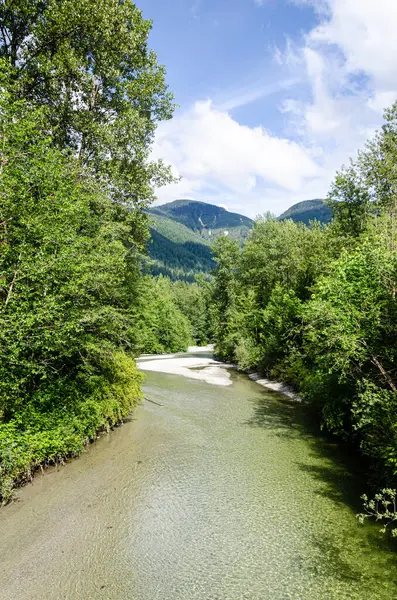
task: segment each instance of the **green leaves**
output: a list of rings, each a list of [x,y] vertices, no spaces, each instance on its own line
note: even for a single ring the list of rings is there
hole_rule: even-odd
[[[358,520],[362,525],[366,519],[373,519],[378,522],[383,522],[382,533],[390,532],[392,537],[397,537],[397,530],[395,526],[397,521],[397,510],[396,497],[397,493],[395,489],[385,488],[375,495],[374,499],[369,500],[366,494],[361,496],[363,504],[364,512],[356,516]]]
[[[128,353],[133,343],[128,315],[132,295],[126,283],[132,276],[131,248],[135,241],[127,208],[115,205],[90,174],[79,165],[78,161],[53,146],[52,139],[43,135],[43,117],[41,111],[33,112],[22,104],[14,104],[2,96],[2,151],[3,167],[0,180],[0,220],[2,224],[0,262],[1,281],[0,294],[0,443],[0,497],[7,498],[14,479],[26,477],[32,465],[78,452],[99,428],[105,428],[123,418],[140,396],[140,378]]]
[[[192,324],[179,307],[175,299],[171,282],[167,277],[160,276],[156,278],[145,276],[140,283],[137,302],[133,309],[135,345],[141,353],[160,353],[185,351],[192,340]]]
[[[81,163],[108,185],[115,199],[142,208],[153,198],[153,184],[169,181],[170,173],[161,163],[150,162],[149,156],[157,121],[172,117],[173,99],[165,83],[165,71],[146,44],[152,23],[145,21],[132,1],[99,0],[31,0],[28,4],[23,0],[5,0],[0,7],[1,30],[0,35],[0,51],[11,74],[12,92],[15,98],[22,99],[34,108],[40,108],[46,115],[48,132],[59,147],[77,154]]]
[[[271,218],[258,219],[248,240],[241,252],[222,239],[218,246],[218,265],[212,290],[215,347],[219,354],[233,360],[243,369],[254,369],[288,382],[298,388],[303,398],[317,408],[324,426],[346,439],[353,439],[364,453],[382,467],[381,473],[394,478],[397,473],[397,352],[395,340],[397,321],[397,265],[396,220],[393,212],[371,216],[370,195],[366,180],[355,173],[353,168],[336,178],[337,193],[346,195],[345,199],[338,198],[338,220],[325,228],[313,224],[309,227],[289,221],[279,222]]]
[[[170,350],[184,348],[191,335],[190,324],[178,310],[165,284],[141,279],[140,264],[148,234],[147,218],[143,211],[154,197],[154,188],[171,179],[167,166],[149,159],[157,122],[172,117],[173,101],[165,83],[165,71],[146,43],[151,27],[131,0],[2,0],[0,7],[0,232],[0,497],[8,498],[15,480],[26,478],[41,461],[55,461],[78,452],[98,432],[121,420],[140,397],[140,380],[132,356],[139,349],[151,325],[144,308],[145,287],[157,287],[155,309],[158,322],[153,333],[156,344]]]
[[[327,255],[320,264],[318,257],[326,249],[327,237],[320,226],[314,224],[312,228],[287,220],[280,222],[270,217],[257,220],[241,253],[238,245],[227,239],[218,240],[214,246],[218,266],[215,272],[215,283],[213,289],[213,312],[217,350],[220,354],[238,362],[244,368],[260,368],[271,371],[284,361],[290,350],[296,347],[295,338],[300,336],[301,302],[307,298],[317,275],[327,265]]]

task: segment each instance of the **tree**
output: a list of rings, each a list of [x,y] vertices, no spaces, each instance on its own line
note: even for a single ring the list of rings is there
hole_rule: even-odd
[[[175,281],[172,286],[172,290],[175,301],[181,311],[188,319],[192,326],[192,335],[194,343],[200,345],[204,345],[208,343],[210,339],[210,325],[208,321],[209,289],[208,284],[202,280],[200,284],[196,283],[188,283],[184,281]]]
[[[342,233],[347,236],[357,237],[365,231],[373,215],[377,215],[384,211],[395,218],[397,213],[397,175],[395,166],[397,161],[397,102],[385,111],[385,123],[372,139],[367,142],[364,149],[358,152],[356,160],[352,160],[347,168],[345,167],[337,174],[329,194],[329,200]]]
[[[0,108],[2,116],[1,130],[0,225],[0,461],[2,465],[0,476],[0,498],[9,496],[14,478],[26,476],[32,465],[80,451],[85,443],[101,428],[105,428],[123,418],[140,396],[139,377],[131,354],[133,340],[130,335],[128,314],[130,299],[126,282],[132,275],[128,245],[133,241],[128,210],[114,203],[98,183],[78,162],[54,147],[51,138],[44,137],[46,113],[33,111],[22,103],[16,104],[3,94]]]
[[[133,358],[139,337],[134,315],[141,296],[140,254],[148,235],[145,209],[154,195],[153,187],[169,179],[168,169],[149,159],[157,121],[172,116],[172,100],[164,81],[165,72],[146,44],[151,25],[130,0],[0,0],[0,110],[1,116],[0,189],[0,500],[9,497],[14,481],[29,476],[30,470],[39,464],[77,453],[100,430],[119,422],[141,396],[140,381]],[[171,331],[169,344],[180,345],[188,326],[183,320]],[[167,328],[168,311],[164,309],[162,327]]]
[[[335,218],[326,228],[315,222],[308,227],[288,220],[280,222],[270,216],[257,220],[247,241],[241,250],[222,239],[216,249],[218,266],[215,271],[212,292],[213,335],[220,354],[235,362],[244,369],[256,369],[271,377],[281,378],[294,385],[320,416],[322,425],[331,431],[355,443],[377,468],[378,482],[394,486],[397,479],[397,355],[395,339],[397,324],[397,103],[385,113],[385,125],[349,165],[337,174],[329,195]],[[370,513],[380,518],[378,509],[371,507]]]
[[[180,309],[175,299],[171,282],[167,277],[161,276],[156,278],[147,276],[140,281],[138,292],[138,300],[132,308],[134,327],[135,345],[140,352],[147,353],[160,353],[186,351],[189,344],[192,340],[192,326],[188,318]]]
[[[99,177],[114,200],[128,204],[135,209],[144,208],[153,197],[153,184],[158,185],[167,180],[169,174],[162,164],[149,161],[150,150],[157,122],[171,117],[173,109],[172,96],[167,90],[164,67],[158,65],[155,53],[148,49],[147,40],[151,26],[131,0],[2,0],[0,4],[0,54],[3,58],[3,67],[9,70],[12,93],[16,99],[24,99],[30,106],[39,107],[45,112],[47,129],[54,143],[78,156],[81,164]],[[142,214],[137,212],[137,231]]]
[[[215,242],[213,246],[215,261],[217,265],[214,271],[215,279],[212,295],[212,305],[210,308],[210,315],[212,323],[213,334],[216,341],[216,350],[219,355],[228,358],[232,358],[236,339],[236,334],[238,329],[237,320],[238,277],[240,254],[239,243],[226,237],[220,237]]]
[[[295,345],[295,338],[300,335],[299,328],[302,301],[306,301],[310,296],[312,286],[329,261],[328,254],[328,238],[320,224],[314,222],[310,228],[287,219],[281,222],[271,217],[258,219],[241,253],[232,252],[233,247],[222,241],[218,249],[218,268],[215,272],[214,297],[216,331],[214,336],[220,347],[227,347],[227,356],[243,368],[259,368],[270,373],[281,372],[286,376],[287,357]],[[323,257],[322,261],[317,260],[320,253]]]
[[[380,239],[376,245],[370,238],[352,253],[345,253],[333,265],[329,276],[321,278],[315,288],[312,300],[306,307],[305,314],[304,352],[308,358],[311,374],[303,386],[310,399],[320,402],[325,422],[330,429],[344,435],[350,435],[352,430],[359,438],[363,450],[374,458],[395,469],[397,462],[396,446],[397,400],[397,373],[395,367],[397,356],[394,340],[397,321],[397,310],[395,301],[397,258]]]

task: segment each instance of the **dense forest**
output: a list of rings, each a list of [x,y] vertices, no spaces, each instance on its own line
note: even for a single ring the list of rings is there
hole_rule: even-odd
[[[288,220],[278,221],[271,217],[258,219],[244,248],[228,239],[219,239],[214,247],[217,265],[212,292],[211,315],[212,333],[219,357],[235,362],[243,369],[256,370],[289,383],[299,391],[303,399],[314,407],[327,430],[356,445],[369,460],[372,467],[371,479],[379,484],[395,485],[397,480],[397,303],[397,180],[395,166],[397,162],[397,103],[385,115],[385,125],[350,164],[336,175],[328,200],[335,217],[327,227],[314,222],[308,226]]]
[[[199,235],[186,227],[167,218],[150,216],[149,220],[150,226],[150,238],[147,245],[149,257],[146,269],[153,275],[163,274],[174,280],[182,280],[194,282],[198,274],[207,274],[207,278],[215,266],[210,244],[205,242]]]
[[[225,235],[242,243],[247,237],[253,225],[253,221],[245,216],[230,212],[219,206],[192,200],[177,200],[148,210],[151,235],[147,245],[148,253],[151,260],[146,261],[146,270],[153,275],[165,275],[174,280],[182,280],[193,283],[198,275],[204,275],[208,280],[215,265],[211,245],[217,237]]]

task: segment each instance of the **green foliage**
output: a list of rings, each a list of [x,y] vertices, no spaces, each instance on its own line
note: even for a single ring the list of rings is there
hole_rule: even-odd
[[[209,291],[209,286],[203,281],[199,283],[195,282],[190,284],[183,281],[175,281],[172,286],[172,291],[174,299],[179,309],[188,319],[192,327],[192,336],[193,342],[197,345],[206,345],[210,340],[210,328],[208,306],[210,298]]]
[[[383,472],[393,477],[397,472],[397,397],[396,376],[397,352],[394,341],[397,322],[396,294],[397,286],[397,253],[394,248],[395,224],[393,216],[379,215],[368,222],[357,247],[351,244],[335,258],[340,243],[334,239],[342,234],[339,226],[330,225],[327,229],[314,224],[311,228],[288,221],[279,222],[273,219],[259,219],[241,253],[230,241],[217,245],[218,265],[212,290],[214,333],[217,352],[245,369],[257,369],[271,376],[284,379],[300,390],[301,394],[317,408],[326,427],[344,437],[357,441],[363,452],[382,466]]]
[[[175,242],[153,229],[151,229],[151,237],[147,245],[149,254],[151,259],[147,266],[148,270],[153,274],[164,274],[175,280],[195,281],[195,276],[201,273],[209,273],[214,265],[211,249],[203,243],[199,243],[188,241],[181,243]]]
[[[348,236],[357,237],[364,232],[367,226],[369,217],[373,210],[370,194],[362,174],[353,163],[347,168],[343,168],[341,172],[337,173],[329,194],[329,201],[333,211],[335,220],[340,229],[340,233]]]
[[[8,64],[14,95],[35,107],[39,107],[45,112],[48,130],[59,147],[77,153],[82,164],[98,175],[108,185],[113,197],[124,202],[131,202],[134,208],[147,206],[147,201],[154,198],[152,185],[167,180],[169,172],[160,165],[150,162],[149,156],[157,121],[170,118],[173,110],[172,97],[165,86],[165,69],[157,63],[155,52],[148,49],[147,42],[152,23],[144,19],[132,0],[120,2],[111,0],[25,0],[4,0],[0,7],[0,54]]]
[[[219,356],[226,359],[233,359],[235,345],[238,341],[238,314],[236,304],[237,300],[239,265],[239,257],[240,251],[238,243],[227,237],[217,239],[213,247],[217,266],[214,272],[215,280],[212,293],[214,301],[211,303],[210,312],[213,336],[216,341],[216,351]]]
[[[88,443],[97,437],[99,432],[107,430],[113,425],[123,420],[142,397],[140,385],[141,377],[136,368],[134,360],[127,354],[120,350],[102,357],[102,364],[98,361],[90,383],[87,375],[82,375],[74,386],[71,382],[67,390],[65,382],[54,383],[52,388],[48,385],[40,394],[12,419],[0,425],[0,498],[5,502],[11,497],[15,484],[31,479],[34,470],[50,463],[63,462],[66,458],[80,454]],[[57,392],[63,396],[57,397]]]
[[[362,525],[366,519],[373,519],[378,522],[383,520],[382,534],[390,531],[391,537],[397,537],[397,530],[395,526],[397,519],[397,506],[396,499],[397,493],[395,489],[386,488],[381,490],[381,492],[375,495],[374,499],[369,500],[365,494],[361,497],[363,502],[364,512],[356,516]]]
[[[256,221],[252,232],[240,255],[238,246],[229,240],[220,240],[216,247],[218,268],[215,272],[215,282],[213,288],[213,297],[216,347],[219,354],[236,361],[243,368],[260,368],[266,371],[274,369],[276,362],[282,362],[295,345],[294,339],[300,335],[301,309],[299,304],[309,296],[309,290],[321,268],[317,257],[326,247],[327,239],[319,225],[309,228],[288,220],[280,222],[273,218],[261,219]]]
[[[0,258],[1,285],[0,290],[0,433],[2,441],[1,457],[7,456],[7,467],[2,465],[0,480],[0,495],[6,498],[13,478],[22,478],[29,465],[64,455],[73,454],[99,429],[120,420],[140,397],[139,384],[140,378],[129,355],[128,326],[126,315],[129,300],[128,277],[133,278],[133,262],[127,246],[133,242],[130,213],[107,198],[95,181],[77,162],[54,147],[51,139],[42,135],[44,118],[40,112],[26,112],[24,105],[10,104],[3,98],[2,165],[0,192],[1,251]]]
[[[259,341],[262,350],[262,354],[259,366],[262,370],[270,371],[271,375],[277,376],[279,371],[286,379],[291,380],[291,376],[285,377],[289,357],[293,355],[296,348],[300,345],[302,333],[302,302],[297,296],[293,289],[288,289],[277,283],[272,291],[271,295],[265,309],[261,313],[261,323]]]
[[[385,211],[390,215],[396,216],[397,181],[395,166],[397,159],[397,102],[391,108],[385,111],[385,122],[382,128],[366,145],[363,151],[359,152],[356,160],[351,162],[348,168],[343,168],[337,175],[329,195],[329,199],[336,219],[343,235],[356,237],[365,231],[372,220],[372,215],[378,215]]]
[[[0,7],[0,106],[1,118],[0,179],[0,500],[7,500],[15,483],[30,477],[32,471],[40,465],[76,454],[99,432],[122,420],[141,397],[140,380],[133,357],[144,337],[140,329],[144,320],[143,299],[148,293],[139,270],[148,232],[146,209],[154,196],[153,188],[171,180],[167,167],[149,159],[157,121],[172,117],[172,98],[165,84],[165,71],[146,44],[152,23],[144,20],[132,1],[96,0],[4,0]],[[190,324],[178,310],[166,285],[156,284],[158,323],[155,333],[160,348],[181,348],[190,336]]]
[[[396,355],[393,340],[397,316],[394,295],[396,256],[367,242],[354,252],[343,254],[333,265],[329,276],[321,279],[317,285],[312,299],[305,312],[305,352],[311,359],[311,365],[324,383],[328,381],[322,401],[325,422],[331,428],[346,435],[352,430],[360,433],[362,447],[368,453],[380,458],[380,447],[387,447],[386,440],[393,435],[393,424],[375,417],[371,427],[369,419],[366,423],[360,415],[362,403],[367,404],[367,411],[378,393],[382,395],[391,393],[396,402],[393,374]]]
[[[254,369],[287,381],[300,391],[301,396],[317,410],[324,427],[352,442],[371,460],[380,482],[397,482],[397,350],[395,339],[397,324],[397,223],[396,216],[397,104],[385,113],[386,125],[348,167],[337,174],[329,196],[335,219],[326,227],[314,222],[308,227],[288,219],[279,221],[270,217],[258,219],[242,250],[231,242],[222,240],[215,246],[217,266],[214,276],[210,309],[213,321],[212,331],[218,354],[235,362],[243,369]]]
[[[171,282],[167,277],[161,276],[157,278],[146,276],[140,281],[138,300],[133,310],[134,323],[136,340],[135,345],[139,352],[146,353],[160,353],[185,351],[192,340],[192,325],[188,318],[180,309],[175,299]]]

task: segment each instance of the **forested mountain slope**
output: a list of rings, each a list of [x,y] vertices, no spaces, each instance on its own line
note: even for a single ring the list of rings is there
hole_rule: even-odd
[[[189,200],[176,200],[176,201],[148,210],[151,238],[148,243],[148,249],[149,255],[152,260],[149,269],[152,274],[164,274],[175,280],[194,281],[196,275],[200,273],[209,273],[215,266],[212,257],[211,242],[220,235],[230,237],[240,242],[247,238],[253,224],[252,220],[240,214],[230,213],[221,207],[201,202]]]
[[[149,254],[151,260],[149,268],[151,274],[156,275],[161,274],[169,276],[173,280],[194,281],[197,274],[202,273],[207,273],[213,269],[215,265],[209,243],[197,233],[179,223],[158,215],[150,215],[149,220],[151,237],[147,245]]]
[[[196,232],[204,239],[210,239],[225,234],[235,239],[245,239],[252,227],[253,221],[249,218],[240,214],[229,212],[222,207],[202,202],[191,200],[176,200],[174,201],[151,209],[150,214],[166,217],[175,222],[183,224],[188,228]]]
[[[222,207],[202,202],[191,200],[176,200],[148,210],[151,236],[148,246],[149,255],[152,260],[148,270],[154,275],[163,274],[174,280],[194,281],[195,277],[198,273],[209,273],[214,267],[211,246],[212,242],[219,236],[225,236],[242,243],[246,240],[255,222],[244,215],[229,212]],[[277,219],[281,221],[288,219],[308,225],[310,221],[316,220],[326,224],[331,220],[332,210],[323,200],[315,199],[300,202],[292,206]]]
[[[330,222],[332,218],[332,209],[326,204],[324,200],[318,199],[313,199],[300,202],[293,205],[277,218],[281,221],[289,218],[295,222],[301,222],[308,225],[310,221],[316,220],[322,223],[326,224]]]

